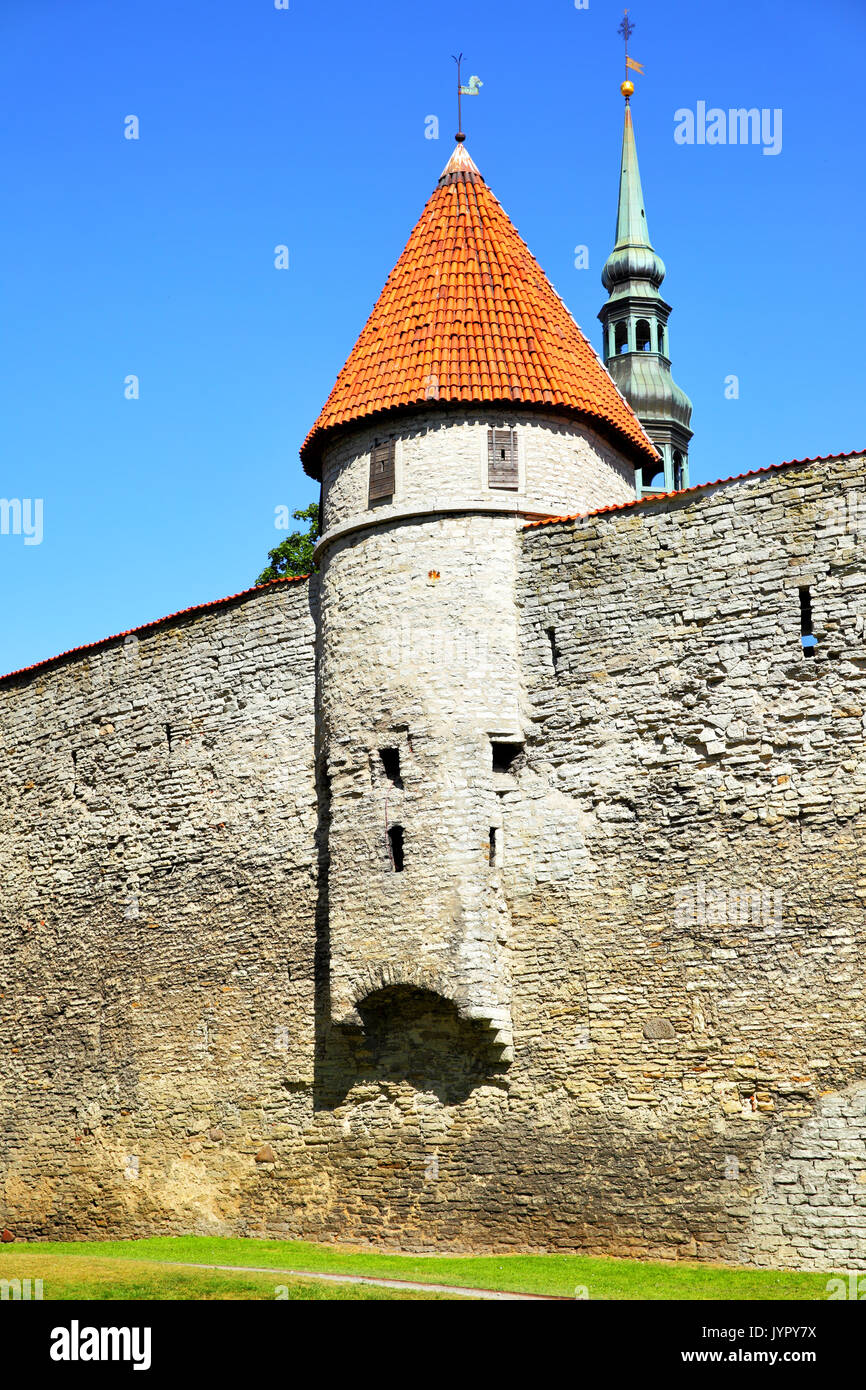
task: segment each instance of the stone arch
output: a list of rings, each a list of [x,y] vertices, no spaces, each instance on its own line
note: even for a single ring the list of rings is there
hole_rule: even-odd
[[[453,988],[441,973],[432,969],[421,967],[414,961],[389,961],[370,966],[358,983],[354,995],[355,1012],[362,1018],[363,1006],[372,998],[386,991],[401,987],[439,996],[453,1005],[458,1014],[466,1017],[467,1000]]]

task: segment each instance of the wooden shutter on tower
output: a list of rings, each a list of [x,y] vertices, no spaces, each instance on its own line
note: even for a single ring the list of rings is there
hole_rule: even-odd
[[[395,459],[396,447],[395,440],[373,446],[370,458],[369,501],[393,496],[395,489]]]
[[[518,480],[517,435],[515,430],[507,429],[490,429],[488,433],[488,485],[492,488],[518,490]]]

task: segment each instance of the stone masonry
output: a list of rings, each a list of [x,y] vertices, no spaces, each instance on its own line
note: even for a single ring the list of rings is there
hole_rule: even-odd
[[[501,787],[497,787],[492,748],[497,741],[517,755],[523,744],[516,588],[519,526],[526,515],[550,515],[559,505],[587,510],[599,503],[630,501],[634,494],[633,472],[590,429],[545,416],[503,420],[501,412],[437,412],[415,414],[396,434],[396,487],[391,501],[368,506],[370,448],[388,436],[379,426],[355,431],[327,452],[323,469],[324,533],[322,538],[320,712],[322,775],[327,780],[330,1001],[334,1023],[361,1026],[361,1001],[391,985],[422,987],[455,1004],[460,1017],[487,1026],[490,1042],[507,1062],[513,1056],[508,951],[508,909],[496,860],[496,837],[502,835]],[[488,426],[514,425],[519,445],[519,479],[514,492],[488,487]],[[398,825],[407,872],[391,872],[390,827]],[[383,758],[395,766],[389,777]]]
[[[326,534],[314,580],[270,585],[0,681],[0,1047],[0,1222],[22,1237],[53,1238],[191,1231],[369,1241],[413,1249],[555,1249],[824,1268],[855,1267],[866,1258],[866,1040],[864,1036],[866,507],[863,456],[812,461],[633,505],[614,452],[587,428],[542,413],[509,417],[520,436],[521,490],[512,506],[484,491],[483,441],[490,418],[485,411],[401,425],[395,501],[368,514],[361,484],[376,426],[342,438],[324,458]],[[406,865],[396,874],[387,831],[401,825]],[[548,493],[531,462],[557,456]],[[526,526],[527,515],[575,512],[576,518]],[[811,655],[800,641],[807,610],[818,642]],[[493,743],[510,745],[508,765],[493,765]]]

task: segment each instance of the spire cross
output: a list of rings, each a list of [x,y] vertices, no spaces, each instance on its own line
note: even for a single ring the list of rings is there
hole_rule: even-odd
[[[624,40],[625,54],[625,80],[629,81],[628,58],[628,45],[629,39],[635,29],[635,25],[631,23],[628,17],[629,12],[627,8],[624,12],[624,17],[619,26],[617,32],[622,35]]]

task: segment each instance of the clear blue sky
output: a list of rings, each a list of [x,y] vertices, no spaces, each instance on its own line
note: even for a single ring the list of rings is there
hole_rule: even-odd
[[[396,0],[291,0],[288,12],[259,0],[1,0],[0,29],[5,206],[0,233],[2,344],[0,351],[1,497],[44,499],[44,542],[0,535],[0,671],[9,670],[182,608],[249,587],[281,535],[272,524],[276,505],[303,506],[317,495],[296,454],[453,146],[455,51],[484,82],[482,96],[464,102],[469,151],[585,331],[599,347],[600,269],[612,244],[622,116],[620,5],[600,0],[579,11],[571,0],[472,0],[427,4]],[[866,196],[861,110],[866,14],[861,0],[634,1],[632,52],[645,66],[633,106],[650,233],[667,265],[674,375],[694,400],[693,481],[707,480],[786,459],[864,447],[864,278],[860,264]],[[753,147],[674,144],[674,110],[704,100],[709,106],[783,109],[783,148],[777,157]],[[274,269],[274,246],[290,247],[290,270]],[[577,244],[590,247],[590,270],[573,267]],[[128,114],[140,118],[140,140],[123,139]],[[740,400],[723,398],[728,374],[740,377]],[[140,377],[140,400],[124,399],[124,379]],[[429,114],[441,119],[440,140],[424,139]]]

